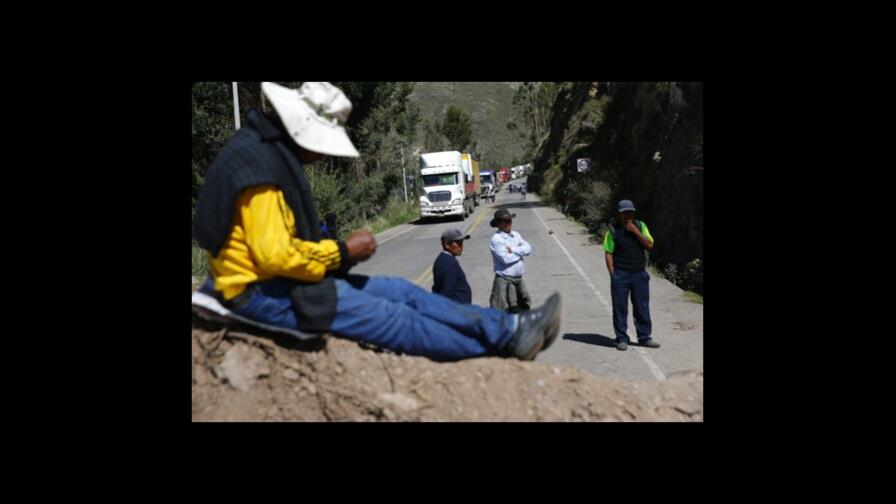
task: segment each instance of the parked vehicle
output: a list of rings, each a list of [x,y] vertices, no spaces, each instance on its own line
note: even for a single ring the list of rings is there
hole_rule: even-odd
[[[473,194],[474,206],[479,206],[479,201],[481,189],[480,182],[480,168],[478,160],[473,159],[470,153],[462,153],[462,160],[466,174],[474,180]]]
[[[494,202],[497,189],[496,176],[493,171],[482,171],[480,173],[481,195],[484,200]]]
[[[498,176],[502,184],[505,183],[509,182],[510,178],[510,172],[508,168],[504,167],[498,169]]]
[[[475,184],[465,171],[461,153],[457,151],[446,151],[421,154],[420,159],[421,175],[425,195],[420,196],[420,218],[460,216],[462,221],[474,211],[474,190]]]

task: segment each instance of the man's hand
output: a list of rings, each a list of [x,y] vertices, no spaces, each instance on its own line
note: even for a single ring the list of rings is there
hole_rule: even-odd
[[[637,238],[644,248],[648,250],[652,250],[653,246],[653,242],[643,235],[640,229],[634,224],[634,220],[625,220],[625,229],[631,233]]]
[[[362,262],[367,260],[375,253],[377,246],[374,236],[367,229],[363,229],[354,232],[347,238],[345,242],[348,253],[354,262]]]

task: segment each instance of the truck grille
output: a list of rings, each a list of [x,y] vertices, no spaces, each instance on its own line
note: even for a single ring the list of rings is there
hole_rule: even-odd
[[[451,199],[451,195],[450,191],[435,191],[429,193],[428,197],[431,202],[437,202],[448,201]]]

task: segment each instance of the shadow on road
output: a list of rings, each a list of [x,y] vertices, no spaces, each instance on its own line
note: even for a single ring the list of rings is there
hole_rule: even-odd
[[[475,217],[475,213],[489,204],[483,202],[474,209],[474,213],[464,219],[460,216],[440,217],[420,217],[415,220],[407,223],[416,226],[452,222],[457,223],[468,222]],[[497,205],[495,208],[499,208]]]
[[[498,204],[494,206],[494,209],[500,209],[523,208],[529,208],[546,207],[551,206],[539,201],[518,201],[520,202]]]
[[[591,333],[570,333],[562,335],[564,340],[570,340],[595,345],[616,348],[615,339],[603,335]]]
[[[415,226],[436,224],[450,222],[460,223],[466,221],[459,216],[455,216],[451,217],[436,218],[428,217],[424,218],[422,217],[408,223]]]

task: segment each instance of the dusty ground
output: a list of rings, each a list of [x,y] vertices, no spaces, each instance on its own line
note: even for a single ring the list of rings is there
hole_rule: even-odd
[[[303,347],[288,341],[230,330],[218,330],[194,317],[192,333],[192,416],[194,421],[625,421],[703,421],[703,369],[677,374],[662,382],[633,383],[599,378],[574,368],[557,367],[511,359],[483,358],[451,363],[437,363],[424,358],[399,355],[364,348],[353,342],[330,336]]]

